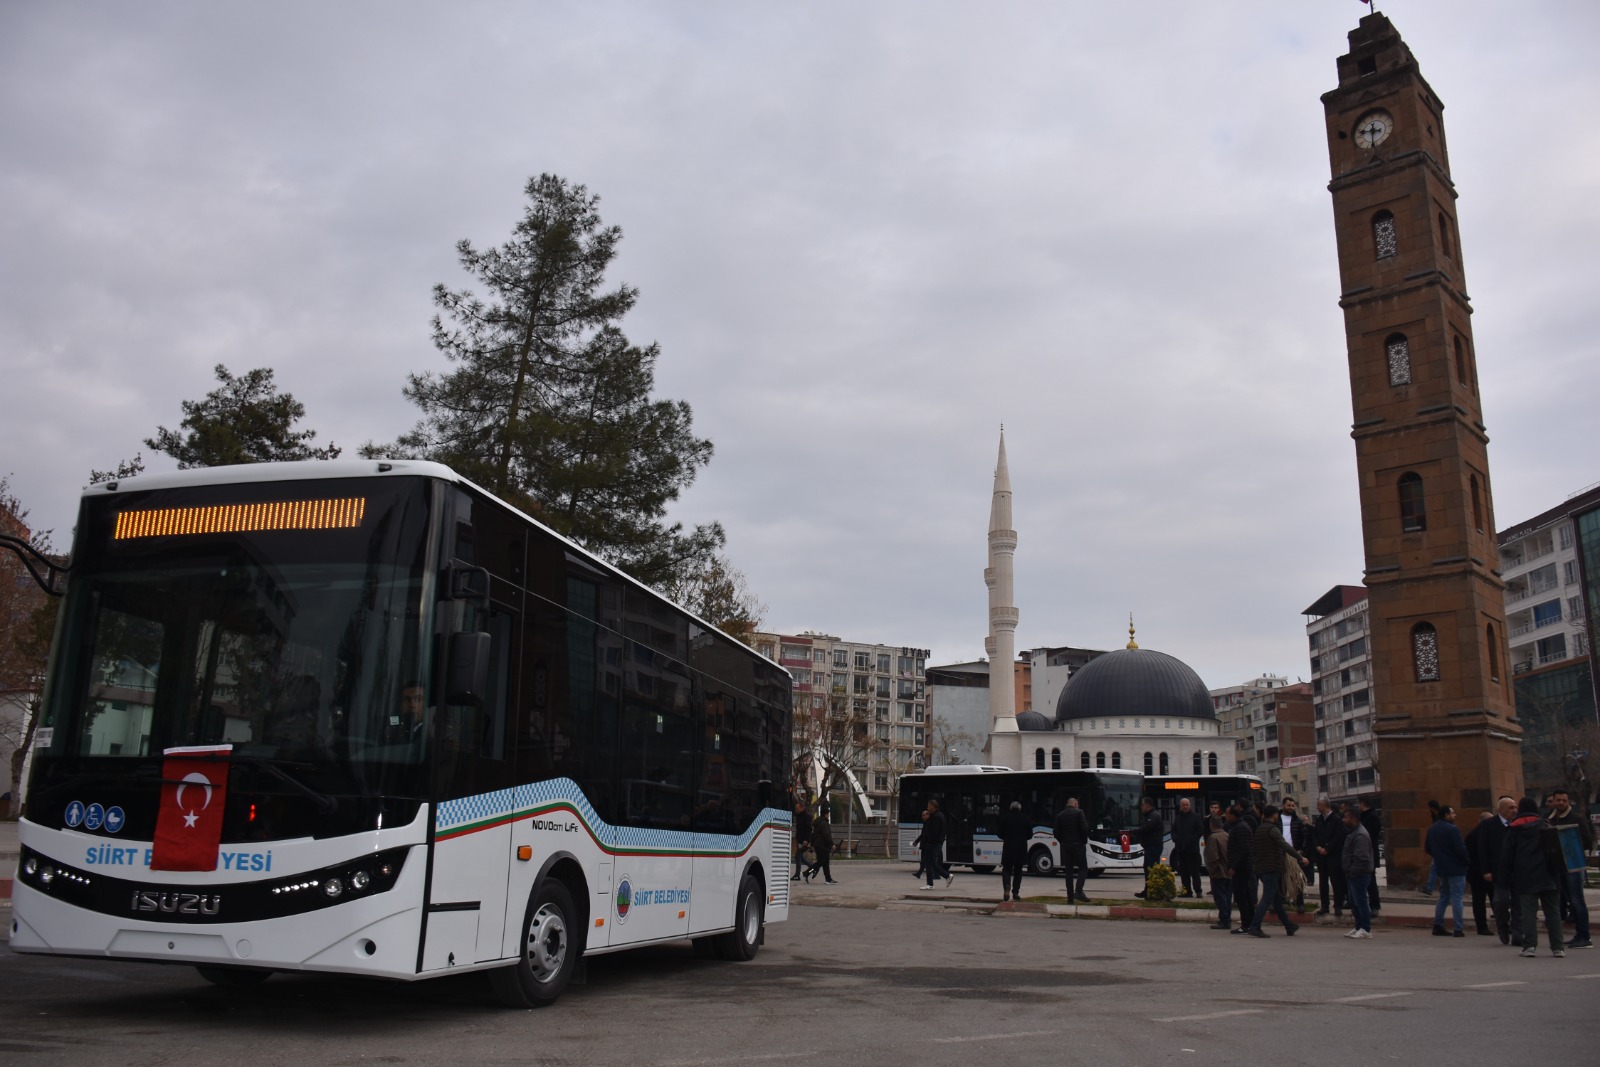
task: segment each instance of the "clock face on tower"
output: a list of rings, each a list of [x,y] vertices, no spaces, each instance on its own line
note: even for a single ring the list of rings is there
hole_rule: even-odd
[[[1357,145],[1363,148],[1373,148],[1385,141],[1393,130],[1394,119],[1385,111],[1378,110],[1367,113],[1359,120],[1354,131],[1354,138]]]

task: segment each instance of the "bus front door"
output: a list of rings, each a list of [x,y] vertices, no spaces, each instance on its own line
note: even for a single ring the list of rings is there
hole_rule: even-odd
[[[973,860],[973,840],[975,813],[970,804],[961,801],[951,805],[947,818],[945,853],[946,864],[971,864]]]

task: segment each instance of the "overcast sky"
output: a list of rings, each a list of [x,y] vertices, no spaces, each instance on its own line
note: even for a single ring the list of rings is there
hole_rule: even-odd
[[[623,328],[635,342],[659,341],[658,394],[688,401],[717,454],[674,514],[725,522],[730,556],[768,607],[767,628],[931,648],[934,663],[981,657],[986,627],[985,536],[999,427],[1004,422],[1015,496],[1018,646],[1121,647],[1132,610],[1142,645],[1179,656],[1215,688],[1262,673],[1309,674],[1301,610],[1331,585],[1362,579],[1357,487],[1321,102],[1364,6],[1350,0],[1183,3],[279,3],[8,3],[0,5],[0,472],[64,548],[87,473],[143,451],[152,470],[172,467],[140,444],[214,386],[210,367],[267,368],[308,408],[305,425],[350,451],[415,422],[401,389],[406,372],[445,366],[430,342],[431,286],[465,286],[453,243],[501,244],[523,211],[526,179],[547,171],[587,185],[624,238],[612,275],[642,292]],[[1445,107],[1500,527],[1506,528],[1600,479],[1595,315],[1600,274],[1600,4],[1414,1],[1385,6]]]

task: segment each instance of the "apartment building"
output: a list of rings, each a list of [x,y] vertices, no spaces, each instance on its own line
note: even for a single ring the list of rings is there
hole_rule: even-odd
[[[1371,640],[1366,588],[1359,586],[1337,585],[1304,610],[1310,660],[1314,731],[1317,760],[1316,792],[1342,801],[1377,792],[1381,786],[1373,727],[1374,712],[1371,683]]]
[[[1523,727],[1523,765],[1526,788],[1534,794],[1559,785],[1570,788],[1596,775],[1573,763],[1574,759],[1600,761],[1600,750],[1592,757],[1578,755],[1600,748],[1600,725],[1596,709],[1600,702],[1593,666],[1593,625],[1600,616],[1600,488],[1600,483],[1575,493],[1559,504],[1498,534],[1501,573],[1506,583],[1505,602],[1510,669],[1518,718]]]
[[[1238,773],[1258,775],[1270,799],[1277,804],[1288,795],[1303,801],[1305,777],[1284,776],[1285,761],[1315,755],[1312,690],[1310,683],[1288,683],[1285,676],[1266,674],[1240,684],[1209,690],[1223,736],[1233,743]]]
[[[852,641],[810,631],[796,635],[756,633],[751,641],[758,652],[789,670],[793,677],[796,760],[806,752],[820,748],[826,761],[842,761],[856,806],[855,817],[886,818],[892,810],[899,775],[925,766],[928,741],[925,677],[928,649]]]

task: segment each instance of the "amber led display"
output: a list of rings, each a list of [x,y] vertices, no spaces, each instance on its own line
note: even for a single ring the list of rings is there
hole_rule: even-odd
[[[113,535],[116,540],[141,538],[290,530],[321,530],[359,527],[364,517],[365,497],[345,498],[126,511],[118,513]]]

